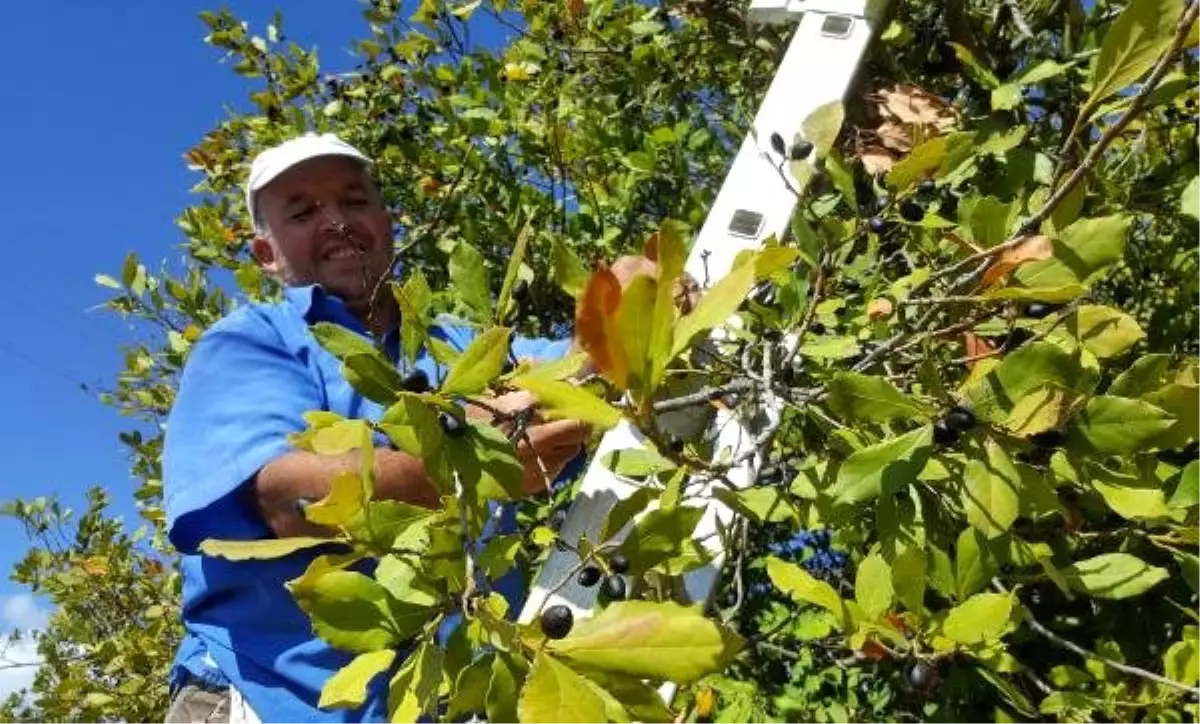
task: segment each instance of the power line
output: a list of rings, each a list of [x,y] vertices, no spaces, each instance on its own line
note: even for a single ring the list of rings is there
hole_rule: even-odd
[[[51,374],[70,384],[74,388],[85,394],[90,395],[92,387],[78,380],[73,374],[54,364],[33,357],[15,348],[9,346],[0,339],[0,352],[12,358],[19,360],[40,371]]]

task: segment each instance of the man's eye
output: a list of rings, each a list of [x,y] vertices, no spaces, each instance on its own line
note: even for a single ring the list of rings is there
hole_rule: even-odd
[[[306,206],[292,212],[289,217],[290,219],[299,221],[309,217],[314,212],[314,208],[310,206]]]
[[[347,205],[354,208],[360,208],[368,205],[369,200],[364,198],[353,198],[346,201]]]

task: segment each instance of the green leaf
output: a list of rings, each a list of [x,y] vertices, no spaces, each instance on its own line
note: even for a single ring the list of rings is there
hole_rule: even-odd
[[[699,303],[690,313],[680,318],[675,325],[669,359],[673,359],[688,348],[694,338],[718,325],[725,323],[745,300],[755,279],[755,270],[753,262],[747,261],[735,268],[704,294]]]
[[[658,491],[648,486],[636,489],[632,494],[616,503],[607,515],[601,536],[600,542],[607,542],[623,529],[628,523],[645,510],[658,496]]]
[[[493,660],[492,673],[485,699],[487,719],[493,722],[518,722],[517,709],[519,690],[519,681],[524,680],[526,663],[507,653],[501,651]]]
[[[819,580],[797,565],[770,556],[767,560],[767,573],[776,588],[798,602],[815,604],[833,613],[839,624],[844,630],[849,630],[850,614],[845,602],[828,583]]]
[[[943,625],[943,634],[954,642],[966,645],[982,644],[1000,637],[1008,626],[1013,612],[1012,598],[1009,594],[991,593],[980,593],[972,596],[964,602],[950,610]]]
[[[1192,179],[1185,188],[1181,196],[1180,203],[1180,212],[1185,215],[1189,216],[1195,220],[1200,220],[1200,175]],[[100,281],[99,276],[96,281]]]
[[[1012,223],[1015,209],[1014,204],[1003,202],[993,196],[985,196],[978,199],[969,212],[968,220],[972,238],[981,246],[985,248],[991,248],[1001,243],[1008,238],[1009,230]]]
[[[1140,595],[1167,578],[1169,574],[1165,569],[1153,566],[1132,555],[1124,553],[1111,553],[1097,556],[1062,568],[1062,572],[1073,589],[1101,598],[1121,599]]]
[[[368,543],[377,551],[385,551],[394,549],[415,550],[426,544],[428,525],[433,522],[437,512],[426,508],[394,500],[376,500],[367,504],[365,508],[344,525],[356,540]]]
[[[835,100],[819,106],[809,113],[802,123],[801,131],[804,139],[812,143],[818,156],[824,156],[828,154],[840,133],[844,121],[845,113],[841,101]]]
[[[566,638],[549,642],[547,647],[551,653],[583,666],[659,681],[672,681],[685,684],[711,673],[722,671],[742,648],[743,642],[733,631],[705,617],[700,607],[687,607],[672,603],[657,603],[646,601],[622,601],[609,604],[595,617],[578,622]]]
[[[621,550],[628,558],[632,570],[638,571],[649,569],[681,553],[683,542],[690,540],[693,532],[704,512],[703,507],[679,506],[672,510],[655,509],[638,520],[630,534],[622,543]]]
[[[992,300],[1037,301],[1052,303],[1063,303],[1071,301],[1086,293],[1086,288],[1079,284],[1068,284],[1063,286],[1031,288],[1019,287],[1007,287],[991,290],[982,295],[981,299]]]
[[[998,569],[998,564],[982,533],[970,526],[962,531],[957,540],[955,566],[955,589],[959,600],[963,600],[985,587]]]
[[[1054,686],[1059,688],[1063,688],[1083,686],[1089,684],[1093,681],[1093,677],[1087,672],[1070,665],[1059,665],[1052,668],[1049,672],[1047,677]]]
[[[1052,385],[1034,391],[1018,401],[1002,424],[1017,436],[1028,437],[1044,431],[1061,428],[1072,410],[1077,397],[1074,393]]]
[[[484,653],[477,658],[459,672],[448,705],[446,721],[465,721],[468,714],[477,714],[485,711],[488,689],[492,676],[492,672],[495,655],[491,653]]]
[[[583,723],[607,721],[604,700],[593,691],[587,680],[564,664],[543,652],[538,652],[534,661],[532,670],[522,689],[517,707],[519,720],[523,722],[579,722]]]
[[[857,355],[860,351],[860,346],[854,338],[845,336],[823,335],[810,341],[806,340],[800,345],[800,354],[810,358],[837,360],[846,359]]]
[[[1171,359],[1170,354],[1160,353],[1143,355],[1120,374],[1107,391],[1109,395],[1131,398],[1139,397],[1146,393],[1159,389],[1165,382]]]
[[[414,362],[426,340],[428,330],[426,322],[426,310],[431,306],[432,292],[423,274],[417,268],[409,277],[402,288],[393,285],[393,293],[401,313],[400,333],[403,359]]]
[[[876,421],[888,421],[896,419],[928,419],[928,409],[903,393],[887,380],[881,377],[849,372],[836,373],[828,386],[829,395],[828,400],[830,408],[841,418],[851,420]]]
[[[1004,83],[992,90],[991,97],[992,110],[1013,110],[1020,104],[1022,89],[1026,86],[1035,84],[1058,76],[1070,69],[1071,65],[1059,63],[1053,60],[1043,60],[1011,80]]]
[[[903,159],[894,165],[887,174],[886,185],[895,191],[903,192],[941,167],[947,158],[950,136],[939,135],[920,143]]]
[[[1000,85],[999,80],[990,69],[985,67],[968,47],[956,42],[949,43],[956,56],[961,62],[972,79],[989,89],[994,89]]]
[[[499,429],[485,423],[469,422],[470,433],[459,438],[447,438],[447,448],[450,461],[459,474],[463,487],[477,500],[515,500],[521,496],[524,482],[524,467],[517,456],[515,447]]]
[[[1173,424],[1174,418],[1162,409],[1141,400],[1111,396],[1098,396],[1090,399],[1073,427],[1073,432],[1094,451],[1105,453],[1133,453],[1143,449],[1146,443]]]
[[[744,488],[736,491],[721,487],[714,489],[714,496],[726,504],[738,513],[758,523],[777,523],[798,520],[798,513],[784,492],[780,488],[772,486]]]
[[[874,621],[888,611],[892,604],[895,592],[892,583],[892,573],[886,561],[877,553],[872,553],[860,564],[856,573],[855,586],[855,597],[867,620]]]
[[[530,375],[525,375],[511,379],[513,385],[527,390],[535,396],[539,403],[545,417],[552,419],[572,419],[585,422],[602,431],[615,426],[622,418],[621,412],[589,391],[572,383],[545,379]]]
[[[552,242],[551,255],[552,278],[556,284],[572,297],[577,297],[587,283],[588,277],[588,271],[571,249],[557,235]]]
[[[1086,123],[1097,106],[1143,76],[1170,45],[1178,19],[1182,13],[1183,3],[1179,0],[1131,0],[1106,32],[1090,78],[1091,93],[1082,108],[1075,127],[1081,127]]]
[[[686,252],[680,231],[675,223],[664,223],[657,234],[655,246],[658,270],[658,281],[655,287],[656,293],[648,343],[649,364],[648,390],[657,390],[661,385],[666,368],[672,357],[671,352],[674,340],[676,312],[675,290],[677,281],[682,274],[686,261]]]
[[[234,561],[272,559],[284,557],[298,551],[325,545],[338,544],[338,542],[329,538],[305,537],[283,538],[240,541],[232,541],[208,539],[199,544],[199,550],[206,555],[225,558]]]
[[[375,579],[382,586],[398,601],[424,607],[436,606],[441,600],[432,581],[419,571],[416,565],[407,558],[394,555],[385,555],[380,559],[375,571]]]
[[[392,647],[421,627],[432,612],[429,608],[395,601],[379,583],[360,573],[342,570],[333,570],[322,575],[308,586],[289,585],[299,605],[311,617],[314,632],[332,646],[352,652],[366,652]]]
[[[1096,700],[1082,692],[1062,691],[1055,691],[1046,696],[1039,705],[1039,711],[1044,714],[1071,714],[1066,720],[1075,720],[1074,715],[1079,712],[1089,712],[1096,707]]]
[[[1144,480],[1135,475],[1131,476],[1115,473],[1099,466],[1093,466],[1092,487],[1102,496],[1109,507],[1124,518],[1131,519],[1164,517],[1170,514],[1163,491],[1156,480]]]
[[[445,442],[445,436],[439,423],[437,408],[414,393],[401,393],[398,400],[383,413],[378,426],[398,449],[422,460],[427,474],[442,494],[449,494],[453,489],[452,471]]]
[[[389,718],[391,722],[415,722],[422,719],[422,715],[433,712],[436,706],[438,692],[442,679],[444,654],[442,649],[427,639],[421,643],[405,662],[389,682],[388,700]]]
[[[458,242],[449,257],[448,271],[453,288],[457,295],[475,314],[478,320],[490,319],[492,304],[489,291],[490,286],[486,261],[480,252],[466,242]]]
[[[932,448],[932,428],[927,425],[897,437],[857,450],[843,461],[838,471],[836,481],[827,492],[835,502],[843,504],[859,503],[876,498],[885,485],[894,490],[911,482],[922,468]]]
[[[511,329],[502,327],[493,327],[474,338],[450,370],[441,388],[442,393],[454,395],[468,395],[480,393],[501,373],[508,354]]]
[[[304,517],[309,521],[318,525],[333,527],[341,526],[362,510],[364,502],[364,493],[361,477],[356,473],[344,470],[333,477],[330,490],[326,497],[304,509]]]
[[[96,274],[93,280],[99,285],[119,290],[122,289],[121,283],[111,277],[111,276],[103,274]]]
[[[1186,465],[1181,473],[1179,482],[1168,504],[1171,509],[1185,509],[1193,506],[1200,502],[1200,461],[1193,460]]]
[[[339,325],[326,322],[319,322],[312,325],[311,330],[322,346],[342,362],[342,370],[351,386],[370,400],[388,405],[396,399],[396,391],[402,388],[402,378],[387,358],[362,336]]]
[[[1014,272],[1013,277],[1022,285],[1029,288],[1058,288],[1076,284],[1086,284],[1099,272],[1122,258],[1132,219],[1130,215],[1114,215],[1105,217],[1080,219],[1064,229],[1058,238],[1052,241],[1052,257],[1023,265]]]
[[[653,390],[652,384],[656,376],[654,359],[650,351],[651,340],[655,333],[654,329],[656,300],[658,296],[658,283],[648,275],[638,275],[629,282],[622,293],[616,316],[617,331],[629,370],[628,386],[632,389],[642,391],[644,397],[647,392]]]
[[[968,463],[965,470],[962,503],[968,522],[989,538],[994,538],[1006,532],[1018,515],[1020,495],[1020,475],[1004,450],[993,440],[989,438],[986,443],[986,460],[974,456]]]
[[[1120,355],[1145,337],[1145,333],[1132,317],[1116,309],[1097,305],[1081,305],[1068,323],[1068,328],[1087,349],[1099,358],[1104,359]]]
[[[1090,392],[1096,378],[1082,370],[1075,356],[1056,344],[1045,342],[1037,342],[1024,345],[1005,357],[1001,362],[982,376],[967,384],[961,394],[971,403],[976,416],[985,420],[1000,422],[1005,420],[1018,402],[1035,390],[1051,385],[1067,390]]]
[[[367,695],[367,687],[372,679],[389,668],[395,659],[396,651],[389,649],[381,649],[360,654],[326,681],[321,690],[318,707],[323,709],[340,708],[357,708],[363,704]]]
[[[909,547],[896,556],[891,569],[892,584],[896,597],[907,610],[919,614],[923,610],[926,585],[927,566],[925,554],[919,548]]]
[[[1200,637],[1196,626],[1185,626],[1183,630],[1182,639],[1170,646],[1163,656],[1164,668],[1164,674],[1170,679],[1194,686],[1200,676]]]
[[[1175,449],[1182,448],[1200,436],[1200,386],[1190,383],[1172,383],[1142,397],[1143,401],[1154,405],[1176,419],[1165,431],[1148,441],[1147,446],[1163,449]]]
[[[601,464],[616,474],[625,477],[639,479],[676,469],[676,464],[662,456],[654,450],[646,448],[628,448],[611,451],[600,458]]]

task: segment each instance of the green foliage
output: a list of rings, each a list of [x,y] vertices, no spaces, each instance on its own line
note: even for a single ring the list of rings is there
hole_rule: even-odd
[[[790,167],[803,183],[792,233],[745,258],[686,314],[676,309],[674,280],[789,37],[786,30],[748,27],[743,3],[674,3],[667,9],[629,2],[398,4],[369,2],[354,73],[323,76],[316,54],[282,38],[281,17],[258,34],[227,11],[202,13],[210,42],[252,85],[253,113],[229,116],[187,153],[203,198],[179,217],[189,256],[183,271],[152,270],[131,254],[118,275],[96,278],[115,293],[108,306],[155,333],[126,349],[126,368],[104,399],[151,431],[127,434],[147,538],[127,538],[98,499],[75,524],[49,501],[10,505],[37,544],[13,575],[60,607],[38,644],[45,661],[29,699],[0,709],[9,719],[157,719],[165,708],[165,671],[178,635],[177,586],[162,533],[159,429],[190,345],[233,304],[212,280],[228,271],[248,300],[277,293],[246,253],[251,234],[239,188],[251,153],[303,130],[335,130],[376,158],[381,191],[397,217],[403,274],[390,285],[403,313],[402,350],[410,360],[424,344],[452,370],[430,393],[403,392],[399,376],[368,340],[335,327],[313,329],[358,390],[388,407],[372,425],[314,411],[293,444],[326,455],[362,448],[373,431],[423,460],[443,499],[437,512],[374,497],[372,477],[344,474],[305,515],[333,532],[305,573],[287,584],[321,638],[358,656],[325,686],[322,707],[356,706],[375,676],[389,676],[389,712],[397,720],[482,714],[493,720],[775,720],[1196,719],[1197,668],[1197,414],[1196,56],[1178,50],[1179,0],[1005,5],[968,1],[898,3],[851,99],[822,108],[790,134],[813,143],[815,160]],[[645,433],[647,448],[601,461],[642,486],[603,520],[598,540],[564,540],[546,523],[552,509],[572,499],[574,485],[522,504],[521,530],[473,551],[490,502],[517,497],[523,470],[511,440],[492,426],[463,422],[458,436],[440,422],[462,399],[520,387],[535,394],[546,417],[574,417],[605,429],[625,419]],[[574,547],[584,564],[606,568],[617,550],[628,557],[631,601],[609,603],[558,640],[513,619],[489,583],[515,565],[536,566],[554,546]],[[714,404],[743,413],[769,396],[783,406],[780,424],[760,437],[764,471],[754,487],[739,491],[700,485],[725,465],[701,434]],[[708,559],[691,535],[710,496],[744,516],[720,534],[731,561],[710,609],[677,600],[681,574]],[[513,333],[556,334],[570,322],[596,373],[577,381],[582,359],[506,369],[505,343]],[[660,274],[623,287],[597,262],[640,248],[652,239]],[[838,570],[778,545],[809,529],[827,529],[849,565]],[[439,313],[457,314],[480,327],[479,340],[460,355],[427,338]],[[317,540],[204,543],[208,554],[237,558],[281,555]],[[521,28],[502,48],[472,45],[465,27],[473,17]],[[450,613],[467,621],[444,646],[433,635]],[[668,709],[651,686],[668,679],[684,685]],[[346,569],[366,556],[380,561],[373,577]]]

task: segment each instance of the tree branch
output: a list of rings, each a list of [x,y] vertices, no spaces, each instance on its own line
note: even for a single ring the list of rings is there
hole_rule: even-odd
[[[1076,644],[1058,635],[1036,620],[1031,611],[1021,602],[1025,620],[1034,631],[1049,641],[1086,659],[1092,659],[1116,670],[1186,692],[1200,699],[1200,687],[1192,687],[1144,669],[1115,661]],[[1009,591],[998,579],[992,578],[992,586],[1001,593],[1009,593]]]

